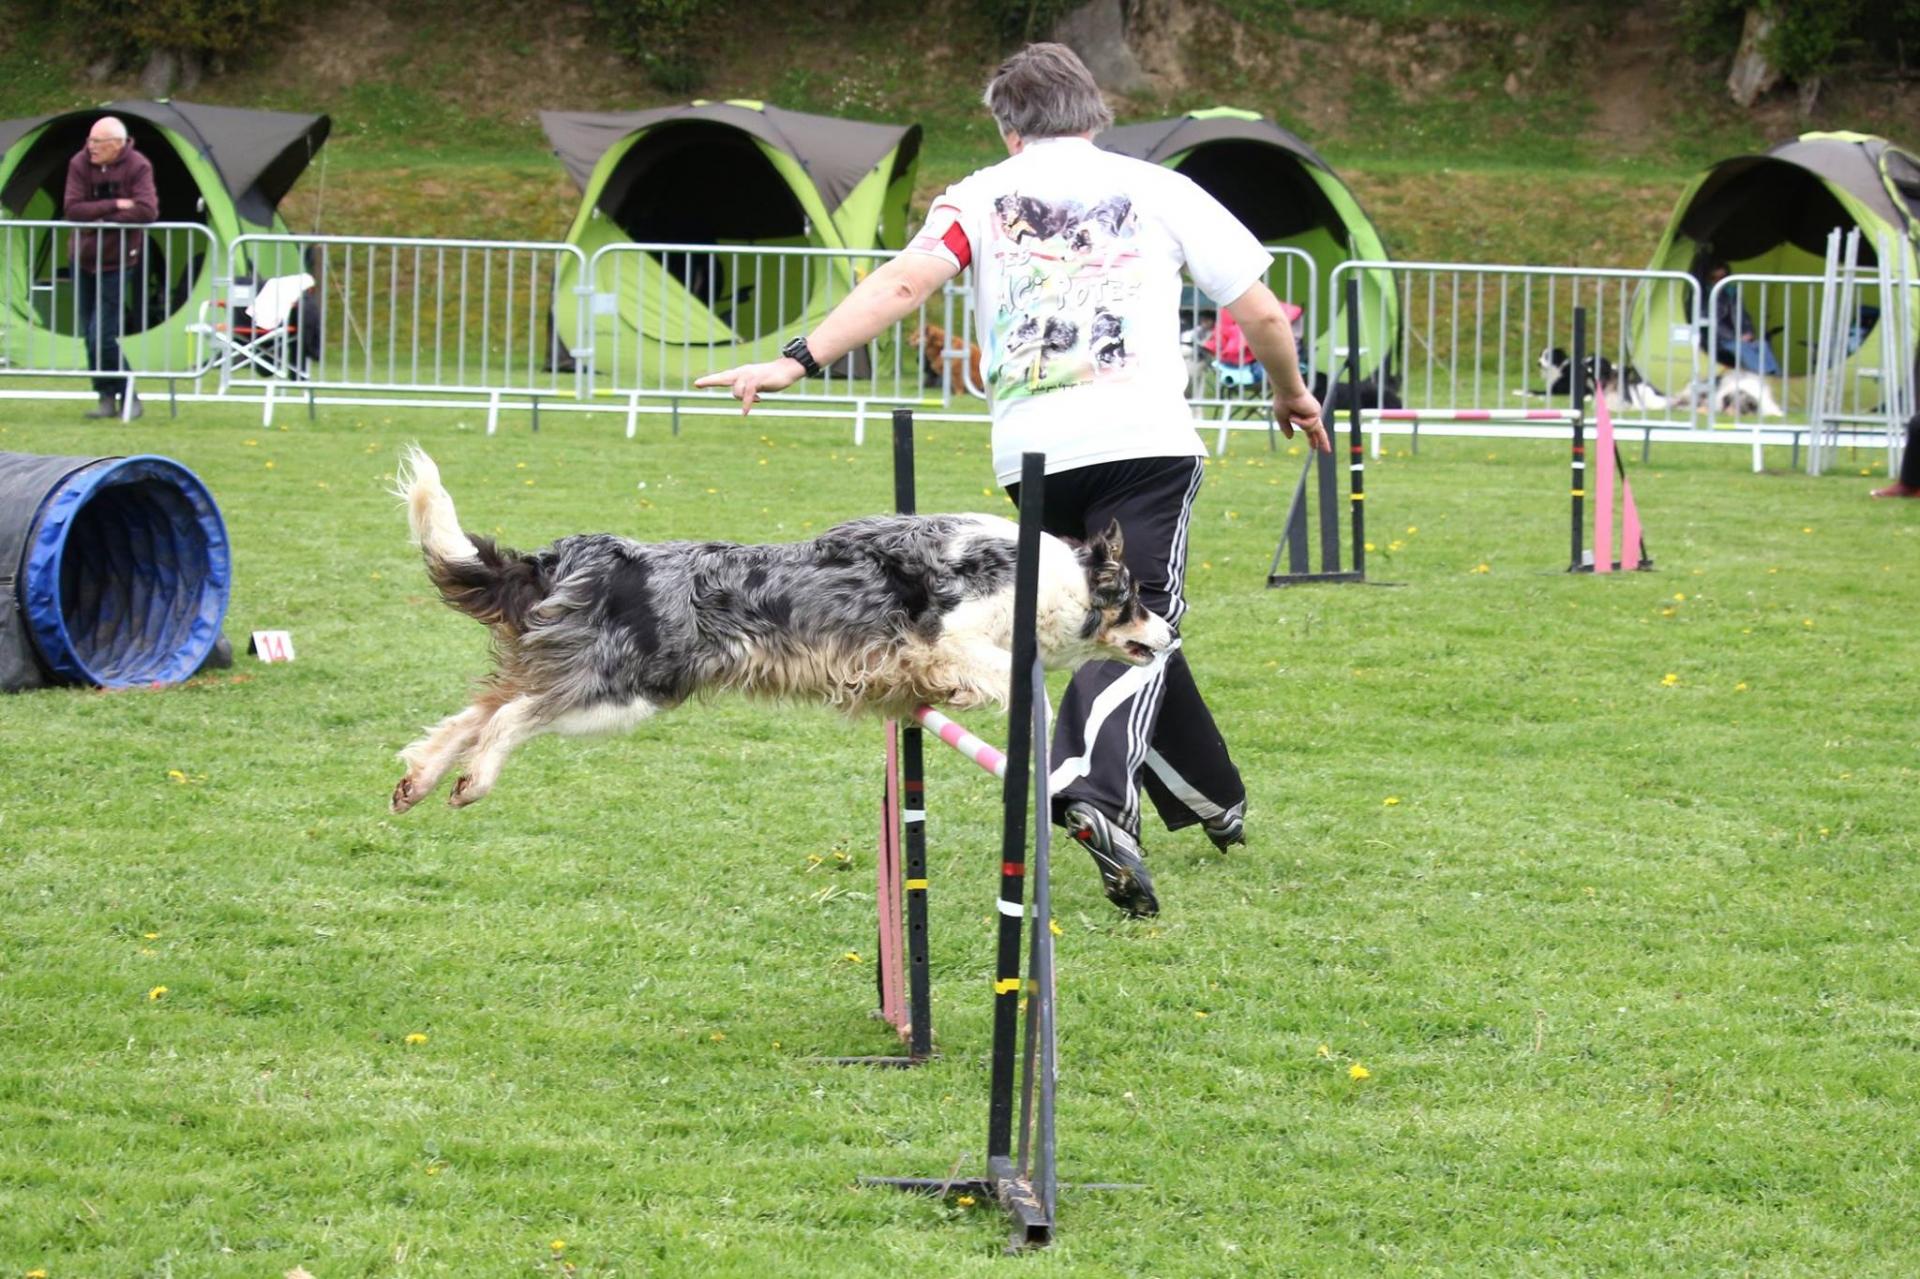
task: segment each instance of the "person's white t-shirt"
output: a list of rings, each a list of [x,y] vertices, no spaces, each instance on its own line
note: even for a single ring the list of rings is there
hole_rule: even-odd
[[[1048,473],[1132,458],[1204,455],[1185,397],[1188,373],[1179,337],[1183,265],[1200,290],[1223,306],[1235,301],[1267,272],[1272,258],[1251,233],[1199,185],[1167,168],[1100,150],[1085,138],[1058,138],[1027,142],[1020,153],[956,183],[933,203],[926,225],[907,247],[970,268],[993,422],[994,467],[1001,483],[1018,481],[1023,451],[1045,452]]]

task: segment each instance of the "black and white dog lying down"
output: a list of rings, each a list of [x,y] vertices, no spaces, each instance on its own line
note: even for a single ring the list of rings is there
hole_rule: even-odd
[[[537,552],[519,553],[463,531],[434,461],[416,447],[405,455],[396,484],[432,581],[447,604],[489,626],[496,663],[470,706],[435,725],[399,754],[407,769],[392,793],[392,811],[404,812],[423,800],[457,764],[464,770],[448,800],[458,808],[487,795],[511,751],[538,733],[616,733],[694,697],[724,690],[905,717],[921,704],[975,707],[1008,701],[1016,525],[992,515],[876,516],[843,523],[810,541],[782,544],[642,543],[606,533],[566,536]],[[1082,546],[1042,536],[1037,633],[1039,651],[1048,667],[1071,667],[1099,657],[1146,665],[1173,643],[1170,625],[1145,607],[1123,560],[1118,524]]]
[[[1631,364],[1620,367],[1601,354],[1588,357],[1582,379],[1582,391],[1590,397],[1598,389],[1605,392],[1609,409],[1662,409],[1670,406],[1670,399],[1645,380]],[[1573,385],[1572,359],[1563,348],[1554,347],[1541,353],[1537,363],[1548,384],[1544,391],[1524,389],[1515,394],[1534,397],[1571,397]]]

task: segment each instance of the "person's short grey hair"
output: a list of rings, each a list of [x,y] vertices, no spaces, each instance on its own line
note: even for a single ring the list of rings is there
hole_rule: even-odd
[[[1017,134],[1025,140],[1097,133],[1112,124],[1113,118],[1093,77],[1079,57],[1065,44],[1035,43],[1027,46],[1002,63],[989,81],[983,99],[1002,134]]]
[[[104,138],[125,141],[129,136],[124,122],[114,116],[103,116],[94,122],[89,131],[89,138],[97,133]]]

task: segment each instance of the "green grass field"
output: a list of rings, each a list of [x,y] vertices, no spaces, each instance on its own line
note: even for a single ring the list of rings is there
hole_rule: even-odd
[[[1251,847],[1222,859],[1195,834],[1146,833],[1165,913],[1153,922],[1120,919],[1076,849],[1059,854],[1063,1178],[1148,1183],[1142,1193],[1064,1193],[1056,1247],[1009,1262],[998,1212],[855,1187],[857,1175],[971,1172],[983,1152],[997,817],[992,786],[945,752],[930,759],[936,1063],[878,1074],[813,1063],[814,1055],[888,1050],[873,1004],[873,851],[880,731],[824,712],[715,701],[610,741],[536,740],[477,808],[387,814],[396,747],[460,703],[485,663],[483,630],[433,600],[386,486],[401,444],[418,438],[437,458],[468,525],[526,547],[583,528],[655,538],[791,539],[890,504],[889,450],[851,447],[845,424],[706,420],[624,441],[615,418],[519,419],[487,438],[476,414],[328,410],[266,430],[242,408],[194,406],[128,428],[81,426],[74,404],[0,410],[0,450],[168,453],[195,468],[224,505],[238,572],[227,633],[290,628],[298,662],[236,667],[166,692],[46,691],[0,702],[0,1276],[185,1276],[830,1275],[1911,1275],[1920,1263],[1913,1133],[1920,1116],[1920,885],[1912,601],[1920,509],[1868,503],[1865,452],[1828,478],[1748,473],[1745,449],[1663,446],[1633,476],[1660,571],[1605,580],[1566,576],[1565,447],[1513,441],[1405,442],[1367,475],[1376,587],[1265,589],[1267,563],[1299,459],[1245,435],[1213,467],[1195,528],[1188,650],[1252,787]],[[981,427],[922,428],[922,509],[1001,509]]]

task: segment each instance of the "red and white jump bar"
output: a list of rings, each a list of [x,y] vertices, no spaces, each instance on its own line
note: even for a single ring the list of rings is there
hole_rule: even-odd
[[[940,740],[995,777],[1004,780],[1007,767],[1006,756],[1002,751],[969,732],[956,722],[930,707],[922,706],[913,712],[913,720],[938,736]]]

